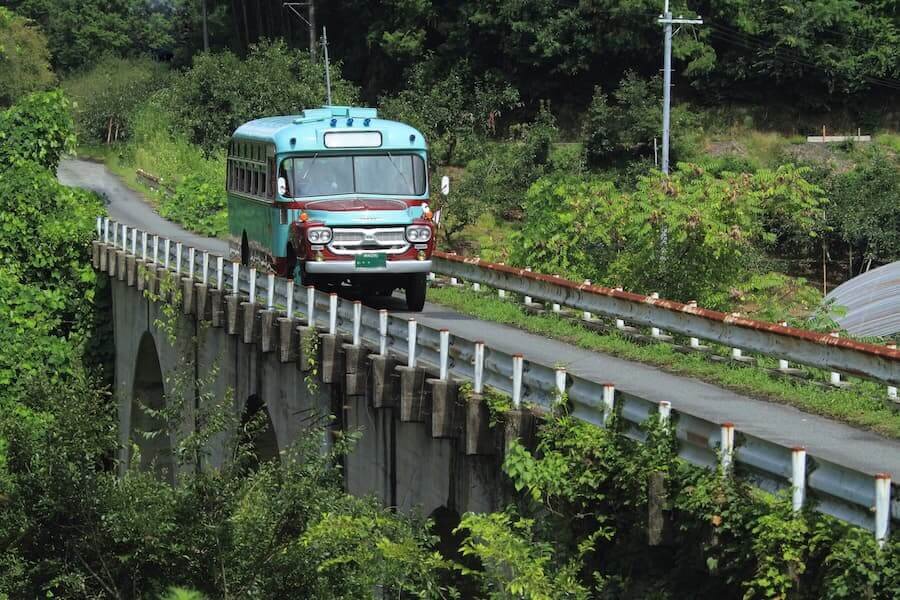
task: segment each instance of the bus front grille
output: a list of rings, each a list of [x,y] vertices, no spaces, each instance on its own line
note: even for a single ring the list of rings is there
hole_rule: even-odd
[[[383,252],[389,254],[402,254],[408,250],[409,245],[405,237],[405,227],[392,227],[388,228],[334,228],[332,240],[328,248],[336,254],[356,254],[366,252]]]

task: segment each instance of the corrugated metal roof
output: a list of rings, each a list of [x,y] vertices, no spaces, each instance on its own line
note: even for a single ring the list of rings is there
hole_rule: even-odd
[[[836,306],[846,307],[846,315],[834,319],[852,335],[863,336],[890,336],[900,331],[900,260],[855,277],[834,289],[825,298],[826,302],[833,300]]]

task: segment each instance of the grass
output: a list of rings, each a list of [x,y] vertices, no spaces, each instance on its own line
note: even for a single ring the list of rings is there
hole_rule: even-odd
[[[882,385],[862,380],[854,380],[850,389],[827,388],[792,378],[772,375],[764,369],[755,366],[711,361],[699,353],[683,354],[667,343],[640,344],[616,333],[599,333],[570,320],[551,314],[535,315],[526,313],[520,304],[463,288],[437,287],[429,290],[429,301],[444,305],[477,318],[513,326],[529,332],[575,345],[579,347],[658,367],[670,373],[692,377],[754,397],[793,406],[806,411],[874,431],[888,437],[900,439],[900,414],[886,405],[886,388]],[[828,375],[816,369],[808,369],[814,381],[824,382]],[[775,367],[778,361],[759,356],[759,366]]]

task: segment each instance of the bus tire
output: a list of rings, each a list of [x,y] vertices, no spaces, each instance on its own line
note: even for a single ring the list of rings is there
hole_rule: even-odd
[[[425,272],[409,275],[405,290],[406,304],[408,311],[419,312],[424,308],[427,288],[427,280]]]
[[[242,236],[241,247],[241,264],[245,266],[250,266],[250,253],[249,244],[246,232],[243,232]]]

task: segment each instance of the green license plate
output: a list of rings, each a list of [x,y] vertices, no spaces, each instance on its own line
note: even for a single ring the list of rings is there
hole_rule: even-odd
[[[386,254],[382,253],[364,253],[355,256],[355,266],[358,268],[382,268],[386,267]]]

